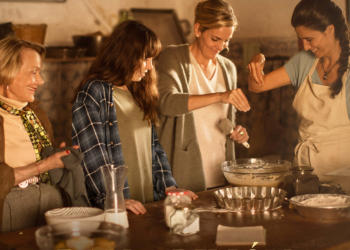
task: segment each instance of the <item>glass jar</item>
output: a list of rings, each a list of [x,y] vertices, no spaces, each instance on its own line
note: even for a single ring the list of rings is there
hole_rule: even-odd
[[[190,192],[188,190],[180,189],[172,189],[174,190],[167,191],[166,194],[167,195],[164,202],[164,207],[165,221],[168,227],[170,227],[170,217],[174,212],[175,211],[174,206],[177,205],[186,205],[191,204],[191,199],[187,196]]]
[[[122,225],[126,228],[130,227],[129,226],[126,210],[124,198],[123,193],[123,189],[126,177],[127,170],[127,166],[123,165],[122,166],[118,166],[112,164],[102,167],[102,177],[103,175],[106,190],[105,205],[104,210],[105,208],[105,217],[104,221]]]
[[[308,194],[314,194],[319,193],[319,179],[317,175],[313,173],[313,168],[309,166],[297,166],[292,168],[291,167],[291,172],[285,176],[285,190],[287,193],[287,197],[290,198],[294,196]]]
[[[173,234],[176,234],[184,236],[191,235],[195,234],[199,232],[199,217],[198,213],[195,212],[195,206],[191,204],[187,204],[189,205],[175,205],[174,208],[174,212],[170,217],[170,229]]]

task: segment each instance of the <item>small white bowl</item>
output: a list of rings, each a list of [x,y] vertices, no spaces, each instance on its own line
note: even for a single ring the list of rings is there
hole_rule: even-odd
[[[99,221],[99,222],[103,221],[104,217],[104,210],[98,208],[88,207],[65,207],[63,208],[59,208],[47,211],[45,214],[46,223],[49,225],[52,225],[74,221]]]

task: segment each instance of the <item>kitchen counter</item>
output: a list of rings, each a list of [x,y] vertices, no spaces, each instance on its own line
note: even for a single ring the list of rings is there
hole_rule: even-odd
[[[253,249],[260,250],[270,250],[274,249],[279,250],[315,249],[320,250],[343,250],[350,249],[350,221],[318,221],[306,219],[300,216],[296,210],[288,208],[287,202],[281,209],[273,211],[252,213],[209,213],[211,212],[200,213],[200,232],[195,235],[185,237],[171,234],[165,224],[164,220],[163,205],[163,201],[144,204],[148,212],[144,215],[136,215],[129,212],[128,216],[130,225],[126,232],[125,241],[116,249],[129,249],[133,250],[140,249],[144,250],[187,249],[201,249],[250,250],[253,245],[239,246],[217,246],[215,242],[218,225],[237,227],[256,226],[262,225],[266,230],[266,246],[257,244]],[[34,233],[37,228],[28,229],[4,234],[0,234],[0,242],[8,245],[18,250],[37,250]],[[216,205],[212,196],[212,190],[198,193],[199,198],[193,202],[198,208],[208,208]]]

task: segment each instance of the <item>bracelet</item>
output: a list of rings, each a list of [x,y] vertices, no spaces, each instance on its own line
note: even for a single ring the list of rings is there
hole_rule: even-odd
[[[39,173],[39,176],[41,174],[38,166],[36,163],[34,163],[37,168],[37,169]]]

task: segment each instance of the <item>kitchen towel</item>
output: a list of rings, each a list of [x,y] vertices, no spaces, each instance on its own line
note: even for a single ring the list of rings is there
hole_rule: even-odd
[[[89,203],[85,186],[85,179],[82,167],[80,165],[83,159],[84,155],[77,149],[71,147],[57,148],[49,147],[45,147],[42,156],[44,159],[58,152],[61,152],[69,149],[71,153],[69,155],[61,157],[61,159],[65,166],[64,168],[53,169],[48,171],[50,178],[51,183],[53,186],[57,186],[63,189],[68,198],[69,206],[89,207],[91,203]]]
[[[252,246],[254,242],[258,244],[256,245],[266,245],[266,231],[262,226],[244,227],[230,227],[219,225],[217,231],[216,243],[218,246],[233,245],[248,245]]]

